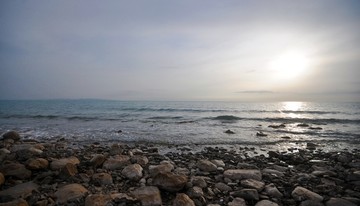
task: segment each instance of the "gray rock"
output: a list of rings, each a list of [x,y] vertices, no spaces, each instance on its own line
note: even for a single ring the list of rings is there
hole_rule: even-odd
[[[109,158],[103,163],[103,168],[109,170],[114,170],[121,169],[130,164],[130,157],[125,155],[116,155],[116,156]]]
[[[17,163],[10,163],[8,164],[2,165],[0,168],[0,173],[1,171],[4,175],[5,176],[11,176],[15,177],[19,179],[27,179],[31,177],[31,171],[27,169],[26,168],[23,164]]]
[[[194,176],[193,178],[192,176],[191,182],[194,186],[198,186],[202,188],[203,188],[207,187],[207,184],[204,178],[205,177],[199,176]]]
[[[218,167],[225,167],[225,162],[224,164],[223,160],[212,160],[210,161]]]
[[[268,200],[262,200],[258,202],[254,205],[257,206],[278,206],[278,204],[270,201]]]
[[[142,187],[138,188],[132,192],[131,193],[134,197],[141,201],[142,205],[145,206],[160,206],[162,205],[162,201],[159,189],[157,187],[151,186],[145,186],[147,187]]]
[[[262,175],[260,171],[259,170],[245,169],[230,169],[225,171],[224,172],[224,177],[227,178],[234,180],[251,179],[259,180],[259,182],[262,178]]]
[[[127,178],[131,180],[137,180],[141,179],[142,175],[143,168],[138,164],[131,164],[133,165],[129,165],[124,168],[121,173]]]
[[[79,159],[73,156],[70,157],[66,158],[65,158],[54,160],[50,163],[50,168],[53,170],[59,170],[65,166],[66,164],[70,163],[74,165],[78,165],[80,163]]]
[[[173,206],[195,206],[195,204],[193,200],[189,198],[186,194],[182,193],[178,193],[176,196],[176,197],[173,203]]]
[[[191,197],[194,198],[199,198],[203,196],[204,194],[202,188],[198,187],[199,186],[195,186],[189,189],[187,194]]]
[[[262,170],[263,175],[266,174],[272,175],[278,177],[283,177],[284,175],[284,173],[280,171],[272,169],[271,169],[265,168],[267,169]]]
[[[246,206],[246,203],[244,199],[242,198],[236,197],[238,198],[234,198],[233,201],[229,202],[228,205],[229,206]]]
[[[247,188],[255,189],[259,192],[262,191],[265,186],[265,183],[257,180],[251,179],[247,179],[245,180],[241,180],[241,185]]]
[[[5,190],[0,191],[0,199],[6,197],[11,197],[12,199],[23,198],[27,198],[27,197],[32,195],[32,192],[37,190],[39,187],[40,186],[36,184],[31,181],[29,182],[28,182],[16,185]]]
[[[272,197],[279,198],[283,197],[283,195],[277,188],[273,183],[270,184],[265,186],[265,191],[268,195]]]
[[[160,188],[171,192],[175,192],[180,190],[184,188],[185,184],[186,184],[188,179],[186,176],[182,175],[177,175],[173,173],[169,172],[165,173],[160,173],[154,177],[152,182],[153,182],[154,185],[159,187]]]
[[[329,198],[331,199],[326,202],[326,206],[355,206],[357,205],[347,200],[340,198]]]
[[[311,191],[307,189],[300,186],[298,186],[293,190],[291,194],[293,198],[297,201],[312,200],[320,202],[323,200],[323,197],[318,194]]]
[[[216,188],[223,192],[228,192],[232,190],[232,188],[224,183],[220,182],[215,184],[215,188]]]
[[[304,200],[306,201],[302,201],[299,206],[323,206],[325,205],[321,202],[314,200]]]
[[[257,190],[255,189],[243,189],[238,191],[232,192],[230,194],[235,197],[239,197],[243,198],[247,200],[259,200],[259,196]]]
[[[151,165],[149,166],[149,170],[150,176],[155,176],[160,173],[164,173],[171,172],[174,168],[174,167],[170,162],[164,161],[166,162],[161,162],[160,165],[155,165],[157,166]]]
[[[197,167],[201,170],[207,172],[212,172],[217,171],[217,166],[213,163],[208,160],[202,159],[204,160],[199,160],[197,164]]]

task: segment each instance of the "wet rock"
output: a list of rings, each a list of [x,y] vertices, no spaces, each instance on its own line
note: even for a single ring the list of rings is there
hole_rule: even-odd
[[[257,206],[278,206],[278,204],[270,201],[268,200],[262,200],[258,202],[254,205]]]
[[[207,172],[212,172],[217,171],[217,166],[213,163],[208,160],[202,159],[203,160],[199,160],[197,164],[197,167],[201,170]]]
[[[255,189],[259,192],[262,191],[265,186],[265,183],[257,180],[251,179],[247,179],[245,180],[241,180],[241,185],[247,188]]]
[[[162,205],[162,201],[159,189],[157,187],[151,186],[145,186],[147,187],[142,187],[138,188],[132,192],[131,193],[134,197],[141,201],[142,205],[145,206],[158,206]]]
[[[149,167],[149,172],[151,176],[155,176],[160,173],[164,173],[171,172],[174,168],[174,167],[171,163],[167,161],[164,161],[159,164],[161,165],[155,165],[157,166],[151,165]]]
[[[230,134],[234,134],[236,133],[231,130],[229,129],[227,130],[223,133]]]
[[[234,180],[251,179],[252,179],[260,181],[262,179],[262,175],[260,171],[259,170],[245,169],[229,169],[224,172],[224,177],[227,178]]]
[[[324,171],[315,170],[317,171],[313,171],[311,174],[315,176],[336,176],[337,174],[337,173],[327,170],[322,170]]]
[[[234,198],[234,200],[228,203],[228,206],[247,206],[245,200],[242,198],[236,197],[238,198]]]
[[[113,180],[111,175],[107,173],[97,173],[92,176],[92,181],[93,181],[95,185],[108,185],[113,184]]]
[[[207,186],[207,184],[204,178],[205,177],[198,176],[194,176],[193,178],[192,176],[191,182],[194,186],[198,186],[202,188],[208,187]]]
[[[75,165],[71,163],[67,163],[62,169],[61,167],[60,174],[61,175],[64,177],[66,177],[75,176],[78,172],[76,165]]]
[[[296,125],[299,127],[309,127],[309,125],[305,123],[301,123]]]
[[[121,155],[123,152],[123,145],[118,144],[114,143],[116,144],[111,145],[110,150],[110,155]]]
[[[104,162],[105,162],[106,158],[104,155],[100,154],[96,154],[89,162],[90,165],[96,168],[99,167],[101,167]]]
[[[264,137],[268,136],[268,135],[262,132],[258,132],[257,131],[256,136]]]
[[[199,198],[203,196],[204,194],[202,188],[201,188],[197,186],[193,186],[195,187],[190,188],[187,193],[190,197],[195,198]]]
[[[325,205],[321,202],[313,200],[306,200],[302,202],[301,202],[299,206],[323,206]]]
[[[190,176],[190,170],[186,168],[178,167],[174,170],[174,172],[175,174],[188,176],[189,174]]]
[[[210,161],[218,167],[225,167],[225,162],[224,164],[223,160],[212,160]]]
[[[270,184],[265,186],[265,191],[268,195],[272,197],[279,198],[283,197],[283,195],[277,188],[273,183]]]
[[[29,159],[26,163],[27,168],[31,169],[32,170],[46,169],[47,168],[49,164],[48,160],[47,160],[43,158],[31,158],[33,159]]]
[[[4,175],[0,172],[0,186],[4,184],[5,180],[5,179]]]
[[[309,150],[315,150],[317,146],[315,143],[308,142],[306,148]]]
[[[284,128],[287,126],[284,124],[281,124],[277,125],[269,125],[268,127],[276,129],[280,128]]]
[[[59,204],[63,204],[69,201],[84,197],[88,191],[88,190],[81,185],[79,184],[73,183],[75,184],[70,184],[63,186],[57,190],[54,194],[54,195],[56,198],[56,202]]]
[[[3,134],[3,138],[4,140],[8,139],[12,139],[12,140],[16,141],[20,140],[20,136],[19,133],[18,133],[15,131],[8,131],[10,132],[5,132],[7,133]]]
[[[176,197],[173,203],[173,206],[195,206],[195,204],[193,200],[189,198],[186,194],[182,193],[178,193],[176,196]]]
[[[133,165],[129,165],[124,168],[121,173],[127,178],[133,180],[138,180],[142,177],[142,173],[143,169],[139,164],[131,164]]]
[[[40,186],[36,184],[31,181],[31,182],[22,183],[14,186],[2,191],[0,191],[0,199],[9,197],[12,199],[22,198],[26,198],[31,195],[32,195],[32,192],[37,190],[39,187]]]
[[[165,173],[160,173],[153,178],[153,184],[157,186],[162,189],[172,192],[175,192],[181,190],[185,185],[188,179],[186,176],[182,175],[177,175],[173,173],[169,172]]]
[[[27,169],[26,168],[23,164],[17,163],[11,163],[3,165],[0,168],[0,172],[1,172],[6,176],[11,176],[15,177],[19,179],[27,179],[31,177],[31,171]]]
[[[143,167],[145,167],[148,163],[149,161],[147,157],[146,156],[142,156],[136,155],[131,157],[131,162],[136,163],[142,166]]]
[[[238,191],[232,192],[230,194],[235,197],[239,197],[243,198],[247,200],[259,200],[259,196],[257,190],[253,189],[243,189]]]
[[[232,188],[224,183],[220,182],[215,184],[215,188],[219,189],[221,192],[228,192],[232,190]]]
[[[331,199],[326,202],[326,206],[355,206],[357,205],[347,200],[340,198],[329,198]]]
[[[297,201],[312,200],[320,202],[323,200],[323,197],[318,194],[311,191],[307,189],[300,186],[298,186],[293,190],[291,194],[293,198]]]
[[[347,178],[349,182],[350,181],[360,181],[360,171],[359,170],[357,171],[352,172],[354,173],[349,174]]]
[[[278,158],[280,155],[278,152],[272,151],[268,151],[268,154],[270,158]]]
[[[110,195],[98,194],[89,194],[85,199],[85,205],[88,206],[99,206],[104,205],[104,206],[111,202],[112,199]]]
[[[263,175],[267,174],[268,175],[272,175],[278,177],[283,177],[284,175],[284,173],[277,170],[271,169],[265,168],[267,169],[262,170],[262,173]]]
[[[108,159],[103,163],[103,167],[104,169],[113,170],[121,169],[130,164],[130,157],[125,155],[117,155]]]
[[[65,158],[54,160],[50,163],[50,168],[53,170],[59,170],[65,166],[66,164],[70,163],[74,165],[76,165],[80,163],[79,159],[73,156],[70,157],[66,158]]]
[[[0,203],[0,206],[27,206],[29,205],[27,201],[21,198],[19,199],[4,203]]]

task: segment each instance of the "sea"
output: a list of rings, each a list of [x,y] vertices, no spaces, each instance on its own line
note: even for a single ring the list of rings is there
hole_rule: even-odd
[[[123,142],[143,142],[172,145],[219,145],[223,144],[252,145],[261,145],[300,144],[310,142],[336,147],[341,144],[360,146],[360,103],[296,102],[244,102],[178,101],[125,101],[82,99],[80,100],[0,100],[0,131],[1,135],[10,130],[17,130],[24,139],[48,140],[62,138],[76,142],[112,142],[116,141]],[[232,134],[226,133],[229,129]]]

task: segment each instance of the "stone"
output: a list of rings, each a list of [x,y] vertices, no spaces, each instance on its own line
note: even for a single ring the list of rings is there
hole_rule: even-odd
[[[110,155],[121,155],[123,152],[123,146],[119,144],[114,143],[116,144],[111,145],[110,150]]]
[[[129,165],[124,168],[121,173],[123,175],[127,178],[131,180],[137,180],[141,179],[142,175],[143,168],[138,164],[131,164],[133,165]]]
[[[3,134],[3,138],[4,140],[8,139],[12,139],[12,140],[16,141],[20,140],[20,136],[19,133],[18,133],[15,131],[8,131],[10,132],[5,132],[7,133]]]
[[[229,206],[247,206],[245,200],[242,198],[236,197],[238,198],[234,198],[233,201],[229,202],[228,205]]]
[[[46,169],[47,168],[49,164],[48,160],[47,160],[43,158],[31,158],[33,159],[29,159],[26,163],[27,168],[31,169],[32,170]]]
[[[219,189],[221,192],[228,192],[232,190],[232,188],[226,184],[221,182],[215,184],[215,188]]]
[[[131,157],[131,162],[136,163],[143,167],[145,167],[148,163],[149,161],[147,157],[146,156],[142,156],[136,155]]]
[[[304,200],[306,201],[302,201],[299,206],[323,206],[325,205],[321,202],[313,200]]]
[[[151,186],[144,186],[146,187],[141,187],[131,192],[132,196],[133,196],[142,202],[142,206],[160,206],[162,205],[162,201],[159,189],[157,187]]]
[[[230,194],[235,197],[239,197],[243,198],[247,200],[259,200],[259,195],[256,189],[243,189],[238,191],[232,192]]]
[[[360,181],[360,171],[354,171],[353,173],[349,174],[347,178],[349,182],[350,181]]]
[[[0,199],[5,197],[9,197],[13,199],[22,198],[26,198],[32,195],[32,192],[37,190],[39,187],[40,186],[36,184],[31,181],[30,182],[22,183],[9,188],[5,190],[0,191]]]
[[[149,170],[150,176],[155,176],[160,173],[164,173],[171,172],[174,168],[174,166],[169,162],[164,162],[160,163],[160,165],[155,165],[157,166],[151,165],[149,166]]]
[[[262,200],[258,202],[254,205],[257,206],[278,206],[278,204],[270,201],[268,200]]]
[[[75,184],[70,184],[63,186],[57,190],[54,194],[54,195],[56,198],[56,202],[59,204],[64,204],[69,201],[84,197],[88,191],[86,188],[79,184],[73,183]]]
[[[329,198],[331,199],[326,202],[326,206],[355,206],[357,205],[347,200],[340,198]]]
[[[5,180],[5,179],[4,175],[0,172],[0,186],[4,184]]]
[[[130,157],[125,155],[117,155],[108,159],[103,163],[103,167],[104,169],[113,170],[121,169],[130,164]]]
[[[111,175],[107,173],[97,173],[92,176],[92,181],[93,181],[95,185],[108,185],[113,184],[113,180]]]
[[[19,199],[4,203],[0,203],[0,206],[29,206],[29,205],[26,200],[25,200],[21,198]]]
[[[193,178],[192,176],[191,182],[194,186],[198,186],[202,188],[208,187],[207,186],[207,184],[204,178],[205,177],[198,176],[194,176]]]
[[[189,174],[190,176],[190,170],[186,168],[181,167],[177,167],[174,171],[175,174],[184,175],[188,176]]]
[[[176,197],[173,203],[173,206],[195,206],[195,204],[193,200],[189,198],[190,197],[183,193],[178,193],[176,196]]]
[[[66,164],[70,163],[74,165],[76,165],[80,163],[79,159],[73,156],[70,157],[66,158],[65,158],[54,160],[50,163],[50,168],[53,170],[59,170],[63,168]]]
[[[201,170],[207,172],[212,172],[217,171],[217,166],[213,163],[208,160],[202,159],[204,160],[199,160],[197,164],[197,167]]]
[[[100,154],[96,154],[89,162],[90,165],[96,168],[99,167],[101,167],[104,162],[105,162],[106,158],[104,155]]]
[[[17,163],[11,163],[3,165],[0,168],[0,172],[1,172],[6,176],[11,176],[15,177],[19,179],[27,179],[31,177],[31,171],[27,169],[26,168],[23,164]]]
[[[284,173],[280,171],[272,169],[271,169],[265,168],[267,169],[263,169],[262,172],[263,175],[268,174],[268,175],[272,175],[278,177],[283,177],[284,175]]]
[[[191,188],[188,190],[188,195],[193,198],[199,198],[203,196],[204,194],[202,188],[198,187],[199,186],[195,186]]]
[[[262,178],[262,175],[260,171],[259,170],[245,169],[230,169],[225,171],[224,172],[224,177],[227,178],[234,180],[251,179],[258,180],[259,182]]]
[[[247,179],[245,180],[241,180],[241,185],[247,188],[255,189],[259,192],[263,190],[265,186],[265,183],[257,180],[251,179]]]
[[[76,165],[75,165],[71,163],[67,163],[62,169],[61,167],[60,174],[64,177],[66,177],[75,176],[78,172]]]
[[[188,179],[187,176],[181,175],[177,175],[173,173],[169,172],[165,173],[160,173],[153,178],[153,184],[164,190],[172,192],[176,192],[184,188],[185,185]]]
[[[337,173],[327,170],[321,170],[323,171],[316,170],[318,171],[313,171],[311,174],[315,176],[321,177],[324,176],[336,176],[337,174]]]
[[[225,167],[225,162],[224,164],[223,160],[212,160],[210,161],[218,167]]]
[[[283,197],[283,195],[277,188],[273,183],[270,184],[265,186],[265,192],[270,196],[275,198],[279,198]]]
[[[320,202],[323,200],[323,197],[318,194],[311,191],[307,189],[300,186],[297,186],[292,192],[291,194],[293,198],[297,201],[312,200],[314,200]]]
[[[104,206],[111,202],[112,199],[110,195],[98,194],[89,194],[85,199],[85,205],[88,206],[99,206],[103,205]]]
[[[231,130],[229,129],[227,130],[223,133],[230,134],[234,134],[236,133]]]

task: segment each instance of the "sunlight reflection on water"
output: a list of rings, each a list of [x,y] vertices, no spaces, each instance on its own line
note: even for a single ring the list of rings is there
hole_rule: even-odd
[[[297,113],[293,113],[290,111],[297,111],[302,110],[305,106],[306,108],[306,103],[304,102],[282,102],[282,110],[280,111],[286,111],[288,112],[282,115],[284,115],[291,118],[303,118],[302,114]]]

